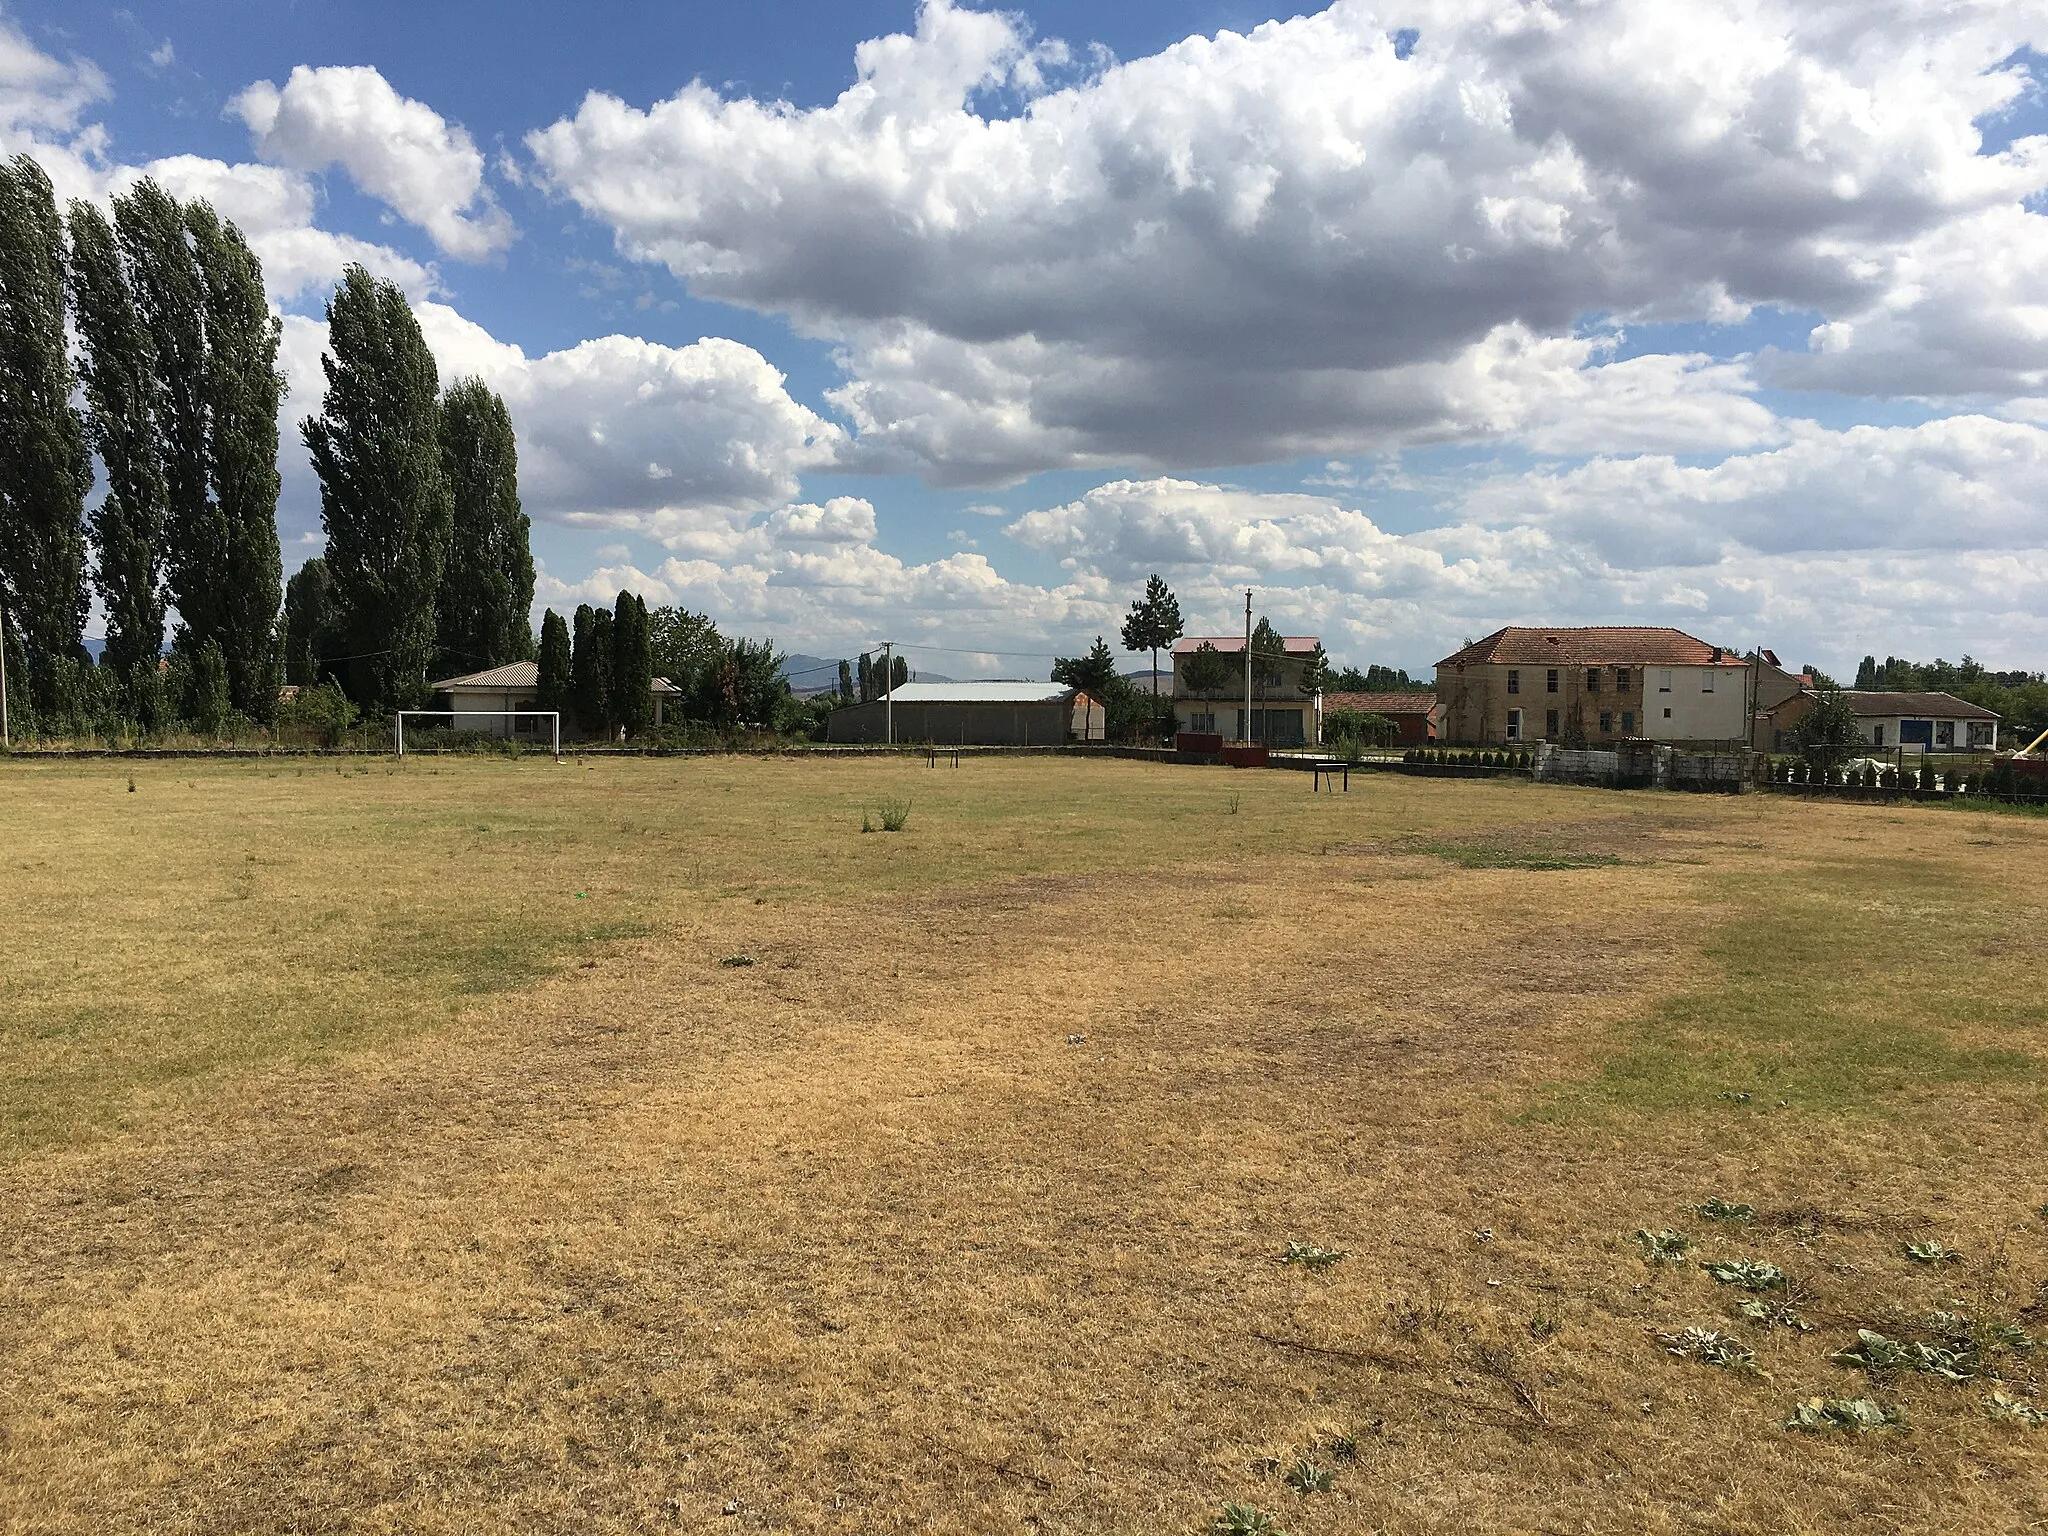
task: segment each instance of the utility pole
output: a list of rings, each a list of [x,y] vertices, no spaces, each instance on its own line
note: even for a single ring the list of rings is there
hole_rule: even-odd
[[[0,601],[0,749],[11,750],[11,736],[9,732],[5,662],[6,640],[6,613],[4,601]]]
[[[1253,629],[1252,606],[1252,590],[1247,588],[1245,611],[1245,703],[1241,731],[1241,741],[1247,745],[1251,743],[1253,683],[1252,639]]]
[[[886,744],[893,746],[893,642],[884,642],[885,661],[884,674],[885,714],[885,730]]]

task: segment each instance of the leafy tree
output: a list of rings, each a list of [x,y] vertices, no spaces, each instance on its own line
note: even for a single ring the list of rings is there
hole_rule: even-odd
[[[650,728],[653,720],[651,627],[645,602],[631,592],[621,591],[616,598],[612,629],[612,669],[613,717],[628,737],[638,736]]]
[[[772,641],[754,642],[741,638],[723,642],[716,664],[698,676],[690,708],[694,715],[728,731],[747,726],[774,727],[787,716],[792,701],[788,683],[781,670],[785,657],[775,649]]]
[[[1829,769],[1864,741],[1860,721],[1844,692],[1829,681],[1814,689],[1812,703],[1793,731],[1795,742],[1811,764]]]
[[[281,729],[292,730],[314,736],[322,746],[333,747],[340,745],[348,729],[358,721],[361,713],[339,686],[330,681],[302,688],[289,703],[280,703],[277,723]]]
[[[529,541],[530,520],[521,508],[517,484],[517,447],[512,423],[503,401],[479,379],[464,378],[451,385],[442,401],[440,441],[443,473],[452,499],[452,537],[437,600],[437,644],[447,666],[456,671],[480,670],[534,657],[534,644],[530,618],[536,582]]]
[[[58,702],[58,664],[82,657],[81,636],[86,612],[84,502],[93,477],[84,424],[70,400],[74,376],[65,341],[64,237],[50,182],[40,166],[24,153],[0,166],[0,598],[21,635],[27,690],[40,711],[53,712]]]
[[[209,598],[197,634],[220,642],[235,708],[257,720],[271,720],[277,701],[276,630],[283,578],[275,512],[279,493],[277,413],[286,386],[276,363],[282,323],[270,312],[257,259],[234,224],[223,224],[203,201],[186,210],[205,301],[206,360],[202,388],[206,414],[205,437],[213,526],[221,561],[205,573]]]
[[[1132,604],[1121,631],[1121,641],[1126,651],[1149,651],[1151,656],[1153,693],[1158,692],[1157,657],[1159,649],[1170,647],[1183,634],[1183,622],[1177,598],[1156,573],[1149,577],[1145,592]]]
[[[694,693],[696,679],[706,670],[716,665],[723,655],[724,641],[712,620],[705,614],[665,605],[649,612],[650,641],[654,675],[667,678],[687,695]]]
[[[839,700],[843,703],[852,703],[854,696],[854,686],[850,664],[847,659],[841,659],[838,664],[837,686]]]
[[[571,665],[573,708],[579,729],[590,735],[609,735],[613,719],[611,691],[612,643],[611,639],[612,611],[582,603],[574,612]]]
[[[217,641],[208,638],[190,651],[183,713],[186,719],[202,734],[218,737],[224,734],[232,711],[225,657]]]
[[[857,659],[857,681],[858,701],[864,704],[872,701],[875,696],[874,669],[871,657],[866,653],[862,653]]]
[[[1234,669],[1229,659],[1208,641],[1204,641],[1178,664],[1181,684],[1194,697],[1206,697],[1223,691],[1232,681]]]
[[[112,225],[93,203],[74,200],[69,211],[73,310],[82,346],[80,375],[88,408],[87,421],[91,443],[107,473],[108,491],[87,522],[96,554],[95,584],[107,617],[107,637],[102,659],[134,694],[137,680],[155,676],[162,649],[165,609],[162,570],[166,492],[155,420],[156,383],[154,349],[136,306]],[[152,727],[161,722],[137,707],[136,716]]]
[[[1312,698],[1326,690],[1331,675],[1327,655],[1319,641],[1311,652],[1298,685],[1299,691],[1303,697]]]
[[[331,679],[336,648],[337,615],[331,580],[325,559],[315,556],[305,561],[285,586],[283,636],[285,682],[305,688]]]
[[[301,429],[321,485],[322,518],[328,540],[327,560],[351,660],[346,666],[350,694],[367,709],[383,711],[415,704],[425,696],[435,639],[436,601],[454,513],[441,461],[437,369],[402,290],[352,264],[327,308],[330,347],[321,360],[328,384],[321,417],[305,419]]]
[[[890,676],[889,691],[893,692],[909,681],[909,665],[906,657],[894,656],[890,662]]]
[[[573,655],[568,626],[560,615],[550,608],[544,613],[539,644],[536,709],[564,714],[573,714]]]
[[[1115,658],[1102,637],[1098,636],[1085,657],[1056,659],[1051,672],[1051,680],[1082,690],[1106,702],[1115,682],[1120,680]]]
[[[1266,690],[1277,685],[1281,677],[1280,663],[1286,656],[1284,639],[1263,615],[1258,621],[1251,638],[1253,674],[1259,697],[1266,697]]]

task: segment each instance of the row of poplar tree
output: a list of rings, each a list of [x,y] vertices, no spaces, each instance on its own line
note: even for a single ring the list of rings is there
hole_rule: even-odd
[[[30,157],[0,163],[0,604],[16,720],[60,730],[86,714],[158,730],[179,716],[201,722],[233,710],[261,723],[275,716],[281,682],[338,681],[356,704],[375,713],[422,702],[434,669],[475,670],[534,655],[529,619],[534,581],[511,422],[503,402],[478,380],[460,380],[442,395],[434,362],[402,290],[351,266],[329,305],[323,410],[300,427],[319,478],[327,553],[294,575],[280,624],[282,560],[276,525],[280,323],[267,306],[260,265],[240,231],[203,201],[183,204],[147,178],[113,200],[111,216],[81,199],[60,215],[48,177]],[[106,636],[97,666],[82,642],[93,595],[106,615]],[[170,609],[178,619],[169,664],[162,654]],[[90,510],[96,456],[106,484]]]

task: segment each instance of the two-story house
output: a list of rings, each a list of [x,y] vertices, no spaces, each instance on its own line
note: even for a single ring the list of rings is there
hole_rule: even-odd
[[[1284,636],[1282,656],[1254,656],[1249,728],[1246,732],[1245,638],[1241,636],[1183,637],[1173,645],[1173,698],[1177,733],[1220,737],[1226,741],[1245,739],[1277,749],[1309,745],[1320,740],[1320,696],[1300,690],[1306,668],[1319,643],[1316,637]]]
[[[1754,660],[1668,627],[1527,628],[1510,626],[1473,643],[1436,664],[1442,738],[1450,743],[1484,746],[1543,740],[1581,746],[1600,746],[1627,739],[1703,743],[1745,741],[1750,733]]]

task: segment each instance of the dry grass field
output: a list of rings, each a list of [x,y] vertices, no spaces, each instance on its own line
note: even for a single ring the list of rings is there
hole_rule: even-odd
[[[1302,777],[1097,761],[423,761],[393,764],[0,763],[0,1528],[10,1532],[1202,1532],[1233,1502],[1292,1532],[1990,1532],[2048,1524],[2048,1427],[1986,1410],[1991,1392],[2048,1409],[2047,1357],[2003,1328],[2048,1335],[2047,820],[2019,815],[1371,777],[1318,797]],[[1933,1342],[1937,1309],[1971,1319],[1975,1378],[1831,1362],[1860,1328]],[[1860,1433],[1784,1429],[1799,1400],[1871,1397],[1904,1424]],[[1672,1357],[1657,1337],[1713,1327],[1755,1352],[1751,1372]],[[1742,1257],[1783,1270],[1753,1322],[1706,1265]],[[913,802],[905,831],[862,834],[862,810],[891,795]],[[1688,1234],[1685,1263],[1647,1260],[1636,1229]],[[1327,1267],[1279,1262],[1292,1242],[1344,1253]],[[1754,1206],[1748,1222],[1701,1216],[1710,1196]],[[1304,1459],[1330,1487],[1301,1494],[1285,1478]],[[1930,1240],[1960,1258],[1919,1264],[1904,1246]]]

